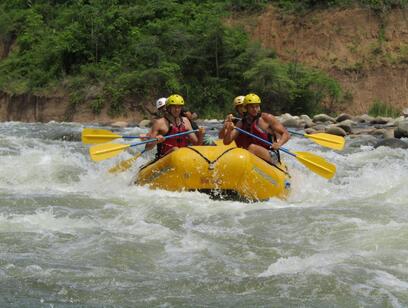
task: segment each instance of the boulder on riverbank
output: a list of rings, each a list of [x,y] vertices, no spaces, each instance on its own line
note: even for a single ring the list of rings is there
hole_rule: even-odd
[[[408,118],[402,121],[397,122],[395,132],[395,137],[398,138],[408,138]]]
[[[387,117],[372,117],[366,114],[354,117],[347,114],[342,114],[335,118],[322,114],[314,116],[312,121],[308,116],[303,115],[299,117],[293,116],[287,113],[280,117],[281,122],[286,127],[303,128],[305,133],[310,134],[322,132],[345,137],[349,136],[352,138],[358,136],[369,136],[374,137],[377,142],[373,142],[373,145],[404,148],[407,143],[403,141],[400,142],[396,141],[400,138],[408,138],[408,119],[401,116],[395,119]],[[392,140],[390,141],[382,142],[386,140]]]

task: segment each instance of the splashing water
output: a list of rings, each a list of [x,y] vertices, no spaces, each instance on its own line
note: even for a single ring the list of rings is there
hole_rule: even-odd
[[[337,175],[330,182],[317,176],[286,155],[293,179],[291,197],[286,201],[276,199],[252,204],[229,201],[213,201],[206,195],[195,192],[176,193],[129,185],[139,166],[151,159],[152,153],[140,158],[131,169],[118,175],[109,174],[107,170],[120,160],[131,157],[132,153],[125,153],[116,158],[96,164],[90,160],[86,147],[80,143],[81,125],[68,123],[28,124],[0,123],[0,306],[31,306],[72,304],[91,306],[317,306],[385,306],[402,307],[408,305],[408,190],[404,188],[408,179],[408,151],[400,149],[372,148],[360,140],[349,140],[345,152],[337,153],[312,143],[308,139],[294,137],[287,146],[291,150],[312,152],[337,165]],[[137,128],[128,128],[120,133],[135,134],[142,132]]]

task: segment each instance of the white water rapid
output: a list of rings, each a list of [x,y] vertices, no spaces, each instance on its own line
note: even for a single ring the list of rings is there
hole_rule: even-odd
[[[370,138],[347,139],[346,151],[338,152],[323,148],[302,137],[293,137],[286,147],[294,151],[306,151],[322,156],[337,166],[337,175],[330,182],[311,172],[289,156],[285,156],[292,175],[292,193],[287,201],[275,199],[259,203],[246,203],[212,200],[206,195],[195,192],[169,192],[128,185],[139,167],[154,154],[144,155],[129,171],[116,175],[108,174],[107,169],[132,154],[125,153],[117,158],[95,163],[90,160],[87,147],[78,140],[83,125],[54,123],[42,124],[9,123],[0,123],[0,307],[43,307],[72,305],[98,307],[102,306],[216,307],[286,307],[290,306],[349,307],[373,306],[407,307],[408,301],[408,150],[381,147],[374,149]],[[136,134],[142,131],[137,128],[129,128],[120,132]]]

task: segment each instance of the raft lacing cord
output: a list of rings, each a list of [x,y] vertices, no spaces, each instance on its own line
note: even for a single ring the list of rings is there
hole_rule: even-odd
[[[237,147],[230,148],[225,151],[219,156],[215,159],[216,160],[211,161],[200,152],[197,150],[193,148],[189,147],[186,147],[192,150],[198,154],[209,164],[209,168],[210,170],[214,169],[214,164],[225,154],[232,150],[237,149]],[[272,164],[266,161],[265,162],[276,168],[285,174],[289,176],[290,176],[288,172],[280,168],[276,165],[272,163]]]
[[[209,168],[210,170],[214,169],[214,164],[225,154],[234,149],[236,149],[236,147],[230,148],[225,151],[219,156],[215,159],[216,160],[211,161],[200,152],[197,150],[191,147],[186,147],[188,148],[195,152],[200,156],[209,164]]]

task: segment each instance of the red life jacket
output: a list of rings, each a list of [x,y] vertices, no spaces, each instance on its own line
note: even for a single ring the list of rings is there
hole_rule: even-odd
[[[264,130],[260,128],[258,124],[259,120],[259,118],[258,118],[251,124],[250,129],[250,131],[249,132],[256,136],[261,138],[269,142],[273,142],[273,135]],[[254,144],[261,146],[267,149],[270,149],[270,146],[267,144],[255,138],[251,138],[251,143]]]
[[[180,136],[167,139],[162,143],[157,144],[157,155],[159,158],[162,157],[168,153],[172,148],[177,147],[181,148],[182,147],[187,147],[189,144],[189,140],[188,135],[182,135],[184,136]],[[165,118],[169,123],[169,128],[168,132],[163,137],[179,133],[186,132],[187,130],[184,124],[183,118],[181,116],[181,122],[178,126],[173,124],[169,119]]]
[[[240,133],[235,140],[237,147],[247,149],[252,142],[252,137],[242,133]],[[250,132],[251,125],[247,122],[247,121],[245,117],[242,120],[242,129],[246,131]]]

